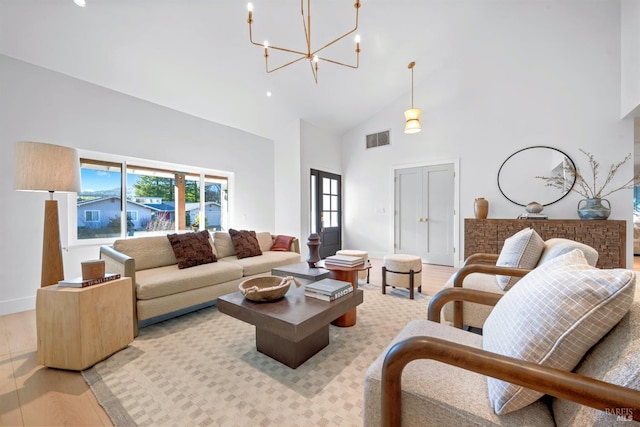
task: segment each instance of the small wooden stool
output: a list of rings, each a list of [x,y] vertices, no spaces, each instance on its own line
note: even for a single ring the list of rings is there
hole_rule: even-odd
[[[336,252],[337,255],[352,256],[362,258],[365,262],[369,261],[368,257],[368,253],[364,251],[356,250],[343,249]],[[369,274],[370,268],[358,272],[358,278],[364,280],[365,278],[368,285],[370,276]]]
[[[386,294],[386,286],[409,288],[410,299],[414,299],[414,290],[417,283],[417,289],[421,294],[421,277],[422,261],[420,257],[412,255],[398,254],[384,256],[382,270],[382,294]]]

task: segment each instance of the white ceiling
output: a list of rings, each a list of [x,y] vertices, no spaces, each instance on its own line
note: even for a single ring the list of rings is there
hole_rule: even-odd
[[[319,84],[315,84],[308,64],[304,61],[271,74],[265,74],[263,48],[249,44],[246,0],[87,0],[87,8],[78,7],[70,0],[0,0],[0,53],[187,113],[271,138],[285,120],[302,119],[338,135],[368,118],[390,103],[404,98],[409,108],[411,76],[407,63],[416,60],[415,83],[416,87],[450,57],[460,43],[469,43],[470,34],[482,30],[483,14],[501,12],[503,6],[526,0],[361,0],[359,33],[362,37],[360,68],[356,70],[320,62]],[[299,0],[254,0],[254,38],[260,42],[268,38],[270,44],[305,50]],[[355,21],[354,0],[312,0],[312,49],[351,29]],[[324,51],[328,57],[350,63],[355,61],[353,36],[349,37]],[[272,49],[270,59],[272,65],[290,60],[292,56],[280,57]],[[265,96],[268,90],[274,94],[270,99]]]

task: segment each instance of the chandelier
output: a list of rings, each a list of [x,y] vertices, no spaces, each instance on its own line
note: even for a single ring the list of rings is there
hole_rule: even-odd
[[[312,51],[311,40],[311,28],[310,5],[310,0],[306,0],[306,10],[304,4],[304,0],[300,0],[300,6],[306,43],[306,52],[275,46],[270,46],[266,40],[264,43],[258,43],[254,41],[252,35],[253,13],[253,7],[252,3],[248,3],[248,18],[250,42],[255,45],[264,47],[265,67],[267,74],[281,69],[305,59],[309,62],[316,85],[318,81],[318,65],[319,61],[324,61],[343,66],[355,69],[359,68],[360,36],[356,35],[355,39],[356,47],[356,65],[347,64],[318,55],[320,52],[356,31],[358,27],[358,14],[360,6],[360,0],[356,0],[354,6],[356,11],[354,28],[321,47]],[[299,57],[282,65],[269,69],[269,49],[272,49],[299,55]]]

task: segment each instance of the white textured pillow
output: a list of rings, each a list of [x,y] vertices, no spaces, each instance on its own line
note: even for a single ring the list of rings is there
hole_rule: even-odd
[[[502,297],[483,325],[483,348],[488,351],[568,371],[575,367],[587,351],[621,320],[630,308],[635,292],[635,274],[632,270],[618,269],[601,270],[588,265],[583,253],[578,249],[549,261],[530,272],[512,289]],[[489,399],[496,414],[505,414],[529,405],[540,398],[543,394],[523,387],[488,377]]]
[[[496,264],[497,266],[514,267],[529,269],[535,268],[545,247],[545,243],[535,230],[531,228],[526,228],[506,239]],[[505,291],[509,290],[521,277],[511,276],[496,275],[497,282],[500,288]]]

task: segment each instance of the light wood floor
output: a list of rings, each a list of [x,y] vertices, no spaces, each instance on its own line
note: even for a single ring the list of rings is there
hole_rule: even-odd
[[[113,425],[82,377],[81,373],[47,368],[37,365],[36,358],[37,339],[36,335],[35,310],[0,316],[0,426],[109,426]],[[436,293],[456,269],[449,267],[424,264],[422,278],[422,292],[429,295]],[[377,284],[381,283],[381,260],[373,259],[370,281]],[[634,257],[634,270],[640,270],[640,257]]]

